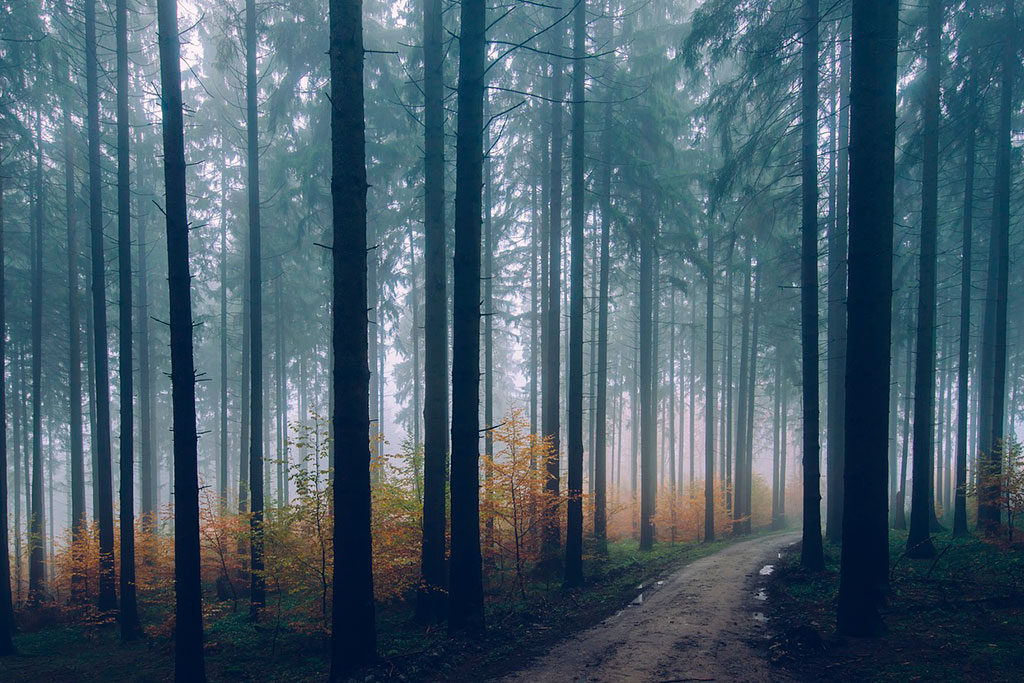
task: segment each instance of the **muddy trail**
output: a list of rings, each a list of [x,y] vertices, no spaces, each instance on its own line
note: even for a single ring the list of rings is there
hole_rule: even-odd
[[[760,643],[768,637],[761,606],[765,597],[759,578],[766,574],[782,549],[800,540],[798,531],[736,543],[715,554],[685,565],[664,579],[640,588],[634,602],[594,627],[568,637],[530,665],[503,679],[507,681],[654,681],[666,683],[676,681],[788,681],[783,671],[770,668]]]

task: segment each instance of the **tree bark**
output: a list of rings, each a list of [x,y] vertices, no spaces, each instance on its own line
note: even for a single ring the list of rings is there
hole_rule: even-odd
[[[968,534],[966,501],[967,483],[966,471],[968,448],[968,433],[967,424],[970,392],[969,373],[972,266],[974,187],[978,118],[976,85],[973,76],[969,74],[965,86],[968,111],[965,157],[965,176],[962,221],[961,281],[959,339],[957,379],[957,410],[956,459],[953,534],[961,537]],[[972,61],[972,55],[968,53],[967,59]]]
[[[8,515],[8,485],[7,471],[8,452],[7,429],[6,388],[6,340],[7,336],[5,296],[6,292],[6,283],[4,243],[5,231],[3,208],[3,198],[4,190],[2,169],[0,171],[0,473],[4,474],[0,478],[0,656],[15,654],[16,650],[13,642],[14,620],[12,590],[11,584]],[[65,112],[65,150],[68,149],[67,135],[68,118]],[[20,534],[17,518],[13,533]],[[67,172],[70,178],[70,161],[66,159]],[[75,223],[69,214],[69,228]],[[16,502],[19,495],[15,492]]]
[[[340,680],[375,657],[376,635],[372,568],[369,394],[370,388],[367,299],[367,266],[366,177],[363,60],[362,0],[330,0],[330,56],[331,92],[333,248],[332,253],[333,290],[332,369],[335,400],[332,416],[336,446],[333,484],[334,502],[333,556],[347,560],[334,563],[330,681]]]
[[[158,21],[165,186],[172,399],[172,419],[175,480],[174,491],[175,524],[174,529],[176,610],[175,615],[175,680],[180,681],[205,681],[201,594],[195,379],[188,243],[188,230],[180,66],[176,0],[158,0]]]
[[[932,477],[935,459],[936,305],[937,226],[938,214],[938,142],[940,79],[940,58],[943,11],[941,0],[929,0],[926,12],[926,30],[927,52],[923,114],[922,161],[922,210],[920,267],[919,274],[914,405],[912,491],[910,529],[907,542],[907,556],[918,558],[934,557],[936,551],[930,537],[930,523],[934,516]]]
[[[453,303],[451,511],[451,576],[449,596],[449,629],[456,632],[482,633],[484,624],[479,518],[479,398],[481,233],[483,172],[483,108],[486,89],[486,4],[481,0],[462,0],[460,18],[457,138],[456,153],[455,245]]]
[[[801,314],[803,445],[802,451],[804,476],[803,505],[803,538],[800,564],[814,572],[825,568],[821,534],[820,487],[818,335],[817,211],[818,197],[817,163],[818,63],[818,0],[805,0],[803,8],[803,31],[801,105],[801,164],[802,186],[801,263]]]
[[[567,518],[565,584],[569,586],[581,585],[583,580],[582,544],[583,528],[583,392],[584,254],[585,184],[584,173],[585,151],[585,102],[586,0],[578,0],[573,11],[572,135],[571,160],[570,293],[569,367],[567,427]]]
[[[544,347],[542,390],[542,432],[552,452],[547,464],[546,489],[549,495],[557,497],[560,491],[560,330],[562,184],[562,103],[563,93],[561,60],[552,56],[552,69],[550,103],[551,156],[549,180],[547,299],[545,322],[542,334]],[[557,516],[551,515],[545,526],[542,536],[542,561],[548,570],[553,571],[557,566],[560,541],[560,526]],[[564,28],[557,22],[551,32],[551,51],[555,56],[562,51]],[[555,7],[551,10],[556,21],[561,18],[562,8]]]
[[[265,603],[265,584],[263,550],[264,480],[263,446],[264,432],[263,351],[262,320],[262,264],[259,179],[259,153],[256,63],[256,13],[255,0],[245,0],[245,68],[247,155],[247,178],[249,233],[248,273],[249,277],[250,377],[250,444],[249,459],[250,507],[250,619],[258,621]]]
[[[838,115],[835,212],[831,218],[828,239],[828,289],[827,408],[826,419],[827,441],[827,501],[826,538],[833,543],[840,543],[842,529],[844,452],[845,434],[845,367],[847,326],[846,311],[848,216],[850,47],[848,22],[840,21],[840,45],[838,103]]]
[[[852,18],[850,168],[850,202],[847,371],[846,378],[845,453],[859,455],[845,459],[845,492],[838,614],[838,630],[845,635],[877,634],[883,627],[878,610],[887,589],[888,547],[886,492],[886,452],[890,364],[895,128],[898,21],[898,4],[869,0],[854,0]]]
[[[115,11],[116,55],[117,179],[119,303],[120,454],[119,501],[120,544],[120,571],[119,575],[120,605],[119,617],[121,640],[127,642],[140,638],[142,630],[138,615],[135,580],[134,452],[133,313],[131,258],[131,219],[128,81],[127,0],[117,0]]]
[[[91,253],[92,261],[92,288],[95,371],[96,425],[92,433],[96,443],[96,467],[94,474],[97,507],[96,514],[99,531],[99,559],[100,563],[98,608],[103,612],[116,608],[113,532],[109,380],[109,361],[107,339],[106,295],[101,173],[100,168],[100,122],[96,29],[96,0],[85,0],[87,105],[89,161]]]
[[[445,617],[446,478],[448,443],[448,396],[446,236],[444,174],[443,45],[442,0],[424,0],[424,163],[425,169],[424,192],[424,392],[423,414],[424,426],[424,491],[421,566],[422,582],[417,601],[417,615],[420,622],[436,623]]]
[[[1006,330],[1010,177],[1010,149],[1013,65],[1015,58],[1015,25],[1013,4],[1007,0],[1003,12],[1004,30],[1000,71],[1000,101],[996,130],[996,160],[993,214],[984,315],[981,370],[981,393],[978,470],[979,474],[978,525],[988,538],[997,535],[1000,524],[1000,478],[1002,469],[1006,371]]]
[[[73,604],[80,605],[85,599],[84,573],[82,545],[85,541],[84,532],[86,523],[82,410],[81,342],[78,280],[79,276],[78,251],[77,199],[75,189],[74,166],[74,154],[69,103],[65,103],[64,110],[65,200],[67,219],[68,330],[69,366],[68,378],[71,506],[70,521],[72,540],[72,554],[71,598]]]
[[[714,468],[714,356],[713,352],[714,290],[715,267],[714,262],[714,236],[709,232],[707,239],[707,251],[706,326],[705,353],[706,357],[705,372],[705,489],[704,540],[709,543],[715,539],[714,507],[715,497]]]

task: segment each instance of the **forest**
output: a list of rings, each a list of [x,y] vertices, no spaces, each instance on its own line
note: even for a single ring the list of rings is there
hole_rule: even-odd
[[[0,0],[0,681],[411,680],[1020,680],[1024,658],[1024,313],[1022,205],[1024,130],[1023,5],[1015,0],[288,0]]]

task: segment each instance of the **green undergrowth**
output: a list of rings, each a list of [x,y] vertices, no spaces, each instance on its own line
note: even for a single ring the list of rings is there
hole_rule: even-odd
[[[876,638],[845,638],[835,634],[835,608],[838,590],[839,547],[826,545],[826,572],[809,574],[799,567],[799,551],[785,554],[770,585],[770,605],[776,637],[769,651],[773,661],[804,680],[895,681],[1020,681],[1024,666],[1024,552],[1021,548],[990,544],[976,537],[955,538],[943,531],[933,537],[937,553],[933,559],[910,559],[905,555],[906,532],[890,533],[890,593],[882,614],[888,632]]]
[[[450,638],[443,626],[423,627],[412,620],[413,600],[399,601],[377,607],[379,662],[361,675],[359,680],[476,680],[512,671],[568,633],[597,623],[634,599],[640,584],[650,582],[672,569],[721,549],[730,542],[659,544],[651,551],[641,551],[632,539],[609,544],[606,556],[587,548],[584,586],[566,590],[559,575],[531,580],[525,599],[508,586],[489,586],[486,607],[487,632],[481,637]],[[18,655],[0,660],[0,681],[72,681],[95,680],[149,682],[173,679],[173,640],[167,635],[173,596],[167,596],[167,604],[142,604],[142,616],[150,634],[138,643],[120,644],[116,623],[36,625],[17,634]],[[207,673],[212,681],[297,681],[326,679],[330,660],[322,636],[294,631],[285,621],[276,619],[278,595],[269,595],[266,617],[258,626],[248,622],[247,602],[240,601],[236,612],[221,604],[217,613],[208,614],[205,627]]]

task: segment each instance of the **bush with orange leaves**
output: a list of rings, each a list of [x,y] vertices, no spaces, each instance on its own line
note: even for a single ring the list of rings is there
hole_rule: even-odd
[[[542,439],[537,435],[529,433],[529,423],[521,410],[515,409],[491,431],[496,451],[492,458],[482,456],[482,464],[489,476],[485,476],[480,507],[483,543],[482,552],[485,565],[501,581],[506,573],[513,572],[518,592],[525,597],[527,569],[539,559],[539,531],[559,510],[561,497],[545,490],[548,463],[554,455],[550,439]]]

